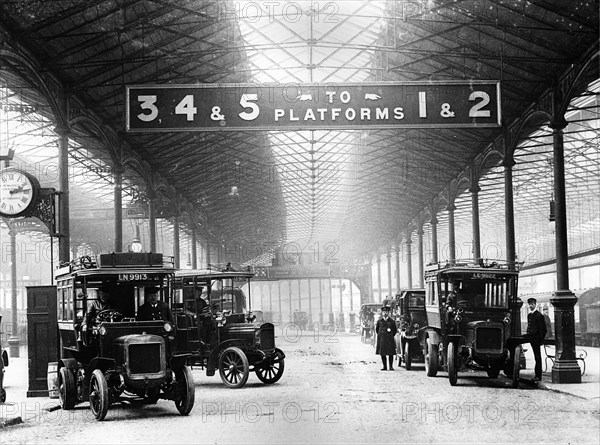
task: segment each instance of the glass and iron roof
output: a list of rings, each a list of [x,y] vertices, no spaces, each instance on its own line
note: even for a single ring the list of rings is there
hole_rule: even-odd
[[[295,243],[303,249],[334,243],[345,261],[398,244],[428,206],[502,131],[494,128],[429,129],[124,133],[125,86],[146,84],[293,83],[408,82],[496,80],[501,83],[503,121],[508,124],[519,118],[569,67],[590,51],[598,51],[598,4],[594,1],[565,1],[488,0],[479,2],[426,0],[403,1],[273,2],[176,0],[51,0],[0,0],[0,41],[25,53],[35,72],[21,68],[18,61],[0,55],[0,148],[16,150],[14,164],[37,172],[44,186],[58,187],[56,122],[41,87],[45,75],[57,80],[96,118],[117,134],[130,153],[144,162],[124,163],[124,205],[138,205],[154,192],[158,193],[160,216],[167,221],[175,214],[186,212],[202,237],[219,242],[271,246]],[[584,251],[600,245],[600,201],[598,131],[598,75],[596,66],[570,106],[565,133],[567,188],[572,249]],[[526,132],[515,154],[514,183],[517,241],[523,246],[533,243],[540,252],[551,248],[548,227],[552,141],[551,132],[543,122]],[[112,207],[114,157],[94,127],[82,121],[72,129],[70,152],[71,208]],[[480,180],[482,242],[503,246],[503,169],[499,162],[486,167]],[[470,237],[470,194],[464,191],[456,200],[457,241],[468,244]],[[249,249],[244,261],[269,259],[269,255],[254,255],[262,249]],[[439,209],[440,233],[447,231],[447,213]],[[148,175],[141,165],[151,171],[154,190],[148,190]]]

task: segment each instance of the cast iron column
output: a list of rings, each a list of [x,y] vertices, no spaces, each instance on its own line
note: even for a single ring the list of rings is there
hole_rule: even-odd
[[[309,277],[308,282],[308,324],[309,328],[312,328],[312,299],[311,284],[311,280]]]
[[[396,281],[396,288],[399,293],[401,288],[400,275],[400,243],[396,243],[395,248],[395,259]]]
[[[438,243],[437,228],[438,220],[436,216],[437,215],[433,215],[430,221],[431,227],[431,253],[432,257],[431,260],[434,264],[438,262]]]
[[[329,306],[330,310],[329,315],[329,322],[330,326],[334,325],[335,323],[333,308],[333,300],[331,288],[332,284],[331,282],[331,278],[329,278],[328,281],[329,301]]]
[[[322,286],[322,280],[320,279],[318,280],[319,294],[319,305],[320,309],[319,316],[319,325],[322,327],[324,323],[323,303]]]
[[[345,332],[345,325],[343,307],[342,283],[342,279],[339,279],[339,300],[340,304],[339,319],[339,330],[343,332],[344,330]]]
[[[293,322],[294,321],[293,317],[292,300],[292,284],[291,280],[288,280],[289,300],[289,322]]]
[[[381,257],[379,253],[380,252],[378,252],[376,260],[377,264],[377,274],[378,290],[379,302],[383,301],[382,300],[382,296],[381,277]]]
[[[420,226],[417,231],[418,239],[418,271],[419,275],[418,280],[418,285],[419,289],[424,289],[424,284],[423,280],[424,278],[424,256],[423,239],[423,235],[424,231],[422,226]]]
[[[388,296],[390,299],[393,298],[394,293],[392,287],[392,275],[391,254],[391,248],[388,248],[386,256],[387,260],[387,278],[388,292]]]
[[[173,247],[174,265],[175,269],[180,269],[180,239],[179,222],[179,218],[177,215],[173,217]]]
[[[115,252],[123,252],[123,227],[122,204],[122,181],[123,169],[119,166],[115,166],[113,172],[114,188],[113,192],[114,196],[114,247]]]
[[[149,196],[148,207],[149,214],[148,216],[149,230],[149,234],[150,252],[156,252],[156,229],[155,200],[154,196]]]
[[[69,199],[69,183],[68,160],[68,152],[70,128],[59,126],[54,129],[58,136],[58,162],[59,184],[60,193],[59,202],[59,262],[70,262],[70,223],[69,214],[70,210]]]
[[[192,269],[197,269],[197,240],[196,227],[192,217],[191,226],[191,265]]]
[[[552,383],[581,383],[581,372],[576,359],[575,348],[575,333],[574,306],[578,299],[569,289],[568,262],[567,229],[564,158],[563,131],[567,124],[565,120],[553,121],[551,127],[553,131],[554,159],[555,228],[556,254],[557,288],[550,300],[554,308],[556,348],[556,359],[552,368]]]
[[[505,221],[506,243],[506,258],[509,264],[515,264],[516,268],[516,249],[515,234],[514,211],[513,181],[512,172],[513,167],[515,164],[513,157],[511,155],[506,157],[503,163],[504,169],[505,207]]]
[[[351,333],[355,332],[355,317],[353,305],[353,286],[352,280],[348,280],[349,282],[350,302],[350,316],[349,314],[350,331]]]
[[[448,244],[449,252],[448,251],[449,259],[451,264],[455,263],[456,259],[456,252],[455,229],[455,225],[454,212],[456,209],[454,203],[450,203],[447,207],[448,215],[448,232],[449,240]]]
[[[10,255],[11,299],[11,334],[8,340],[10,356],[18,358],[20,355],[19,347],[20,343],[18,327],[17,302],[17,257],[16,236],[17,234],[16,229],[9,223]]]
[[[478,194],[481,189],[476,183],[468,190],[471,192],[472,208],[472,225],[473,247],[472,245],[473,253],[473,258],[477,261],[481,258],[480,236],[479,215],[479,211]]]
[[[411,238],[411,232],[407,231],[406,247],[407,253],[406,251],[407,269],[407,287],[408,289],[412,289],[412,262],[411,247],[412,243]]]
[[[283,320],[282,311],[282,307],[281,288],[281,281],[278,280],[277,282],[278,286],[278,292],[279,310],[279,322],[281,325]]]

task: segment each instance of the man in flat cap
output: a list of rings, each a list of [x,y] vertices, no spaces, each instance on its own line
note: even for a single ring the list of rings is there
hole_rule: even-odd
[[[158,295],[159,289],[156,287],[145,288],[145,303],[139,308],[137,318],[138,321],[144,321],[161,320],[173,323],[173,316],[171,311],[167,304],[161,301],[158,301]]]
[[[389,370],[393,371],[393,361],[396,350],[394,338],[397,332],[396,322],[390,316],[390,306],[382,306],[382,317],[377,321],[376,328],[377,337],[376,354],[381,355],[383,366],[382,371],[388,370],[387,364],[389,360]]]
[[[537,300],[534,298],[528,298],[527,303],[529,308],[528,319],[527,332],[524,337],[528,340],[532,348],[535,360],[535,376],[534,381],[540,381],[542,377],[542,370],[541,347],[547,331],[546,324],[544,317],[537,309]]]

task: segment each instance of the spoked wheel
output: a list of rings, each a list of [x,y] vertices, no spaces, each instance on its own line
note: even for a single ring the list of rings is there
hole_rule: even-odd
[[[236,347],[229,347],[222,352],[219,361],[219,372],[224,384],[232,388],[240,388],[246,383],[249,375],[249,364],[245,353],[240,349]]]
[[[284,367],[285,363],[284,355],[282,351],[276,348],[275,355],[269,364],[263,367],[258,367],[254,370],[257,376],[263,383],[272,384],[278,381],[281,377],[284,371]]]
[[[58,379],[59,387],[59,398],[62,409],[67,410],[73,409],[76,404],[77,400],[77,391],[76,387],[75,378],[72,372],[66,367],[62,367],[59,371]]]
[[[177,397],[176,395],[175,405],[181,415],[189,415],[194,405],[195,399],[195,386],[193,376],[188,366],[184,366],[175,371]]]
[[[522,354],[522,345],[517,345],[514,352],[513,363],[512,375],[511,386],[514,388],[518,388],[519,384],[520,368],[520,358]]]
[[[455,386],[457,384],[458,362],[458,358],[456,352],[456,347],[454,343],[450,342],[448,345],[447,353],[448,363],[448,375],[451,386]]]
[[[404,347],[404,357],[405,367],[406,371],[411,370],[412,360],[410,353],[410,343],[406,340]]]
[[[424,353],[425,357],[425,361],[426,375],[430,377],[436,376],[438,369],[438,345],[433,344],[429,338],[427,338],[426,343],[426,347]]]
[[[95,418],[100,421],[104,419],[107,413],[109,406],[109,401],[108,386],[105,377],[101,370],[97,369],[93,371],[90,381],[90,391],[89,396],[90,408]]]

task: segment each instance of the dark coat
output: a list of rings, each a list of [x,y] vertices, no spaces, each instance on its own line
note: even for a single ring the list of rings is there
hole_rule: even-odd
[[[545,320],[543,315],[539,311],[535,310],[535,311],[529,313],[528,316],[527,337],[529,337],[531,341],[536,343],[541,344],[545,337],[547,332]]]
[[[396,355],[396,348],[394,338],[397,332],[396,321],[390,317],[386,320],[382,317],[377,322],[376,327],[377,337],[376,354],[383,355]]]
[[[158,301],[155,308],[148,302],[144,304],[139,308],[137,318],[138,321],[142,321],[161,320],[166,321],[173,322],[173,316],[171,311],[169,307],[165,303]]]

